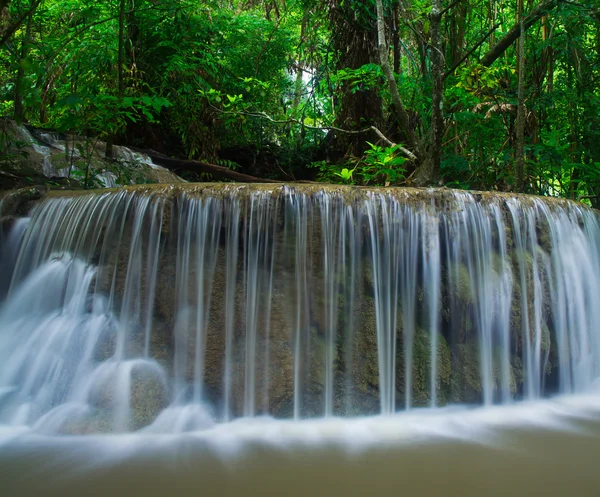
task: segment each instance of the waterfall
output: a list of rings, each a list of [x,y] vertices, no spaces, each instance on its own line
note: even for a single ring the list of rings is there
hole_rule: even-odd
[[[293,419],[387,415],[424,406],[434,409],[456,404],[490,406],[590,390],[600,370],[600,227],[597,212],[576,203],[532,197],[439,190],[322,188],[269,185],[256,187],[210,184],[129,189],[104,193],[56,194],[38,203],[27,218],[13,220],[5,216],[0,229],[0,425],[27,426],[43,433],[148,432],[201,430],[242,417],[268,416]]]

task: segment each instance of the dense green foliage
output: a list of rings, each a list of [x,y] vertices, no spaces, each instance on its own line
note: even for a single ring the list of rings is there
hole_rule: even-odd
[[[452,187],[509,190],[590,199],[595,206],[600,190],[600,8],[595,1],[508,1],[444,0],[441,13],[436,0],[384,0],[385,52],[393,72],[402,109],[393,104],[395,95],[378,50],[376,0],[253,0],[249,1],[135,0],[0,0],[0,114],[35,125],[155,150],[169,156],[211,162],[265,178],[281,180],[303,179],[360,184],[445,184]],[[441,160],[436,162],[432,109],[436,80],[442,83]],[[523,15],[523,70],[519,71],[519,35],[510,38],[520,11]],[[425,177],[414,172],[433,159],[433,166]],[[443,56],[441,69],[431,58],[438,46]],[[514,166],[520,158],[524,166],[520,182]],[[192,180],[205,178],[188,172]]]

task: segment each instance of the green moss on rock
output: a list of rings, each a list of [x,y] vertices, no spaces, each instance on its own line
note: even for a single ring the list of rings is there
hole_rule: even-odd
[[[474,295],[471,283],[471,279],[469,271],[466,265],[462,263],[453,263],[448,266],[447,272],[450,290],[452,296],[465,304],[474,302]]]

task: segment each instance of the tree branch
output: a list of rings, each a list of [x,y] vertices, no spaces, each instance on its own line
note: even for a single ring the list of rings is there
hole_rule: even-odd
[[[441,17],[444,15],[450,10],[456,6],[456,5],[462,1],[463,0],[455,0],[455,1],[445,8],[439,12],[439,16]]]
[[[411,160],[416,162],[418,160],[417,156],[407,149],[393,142],[386,137],[379,129],[374,126],[369,127],[371,128],[359,131],[362,132],[370,130],[375,132],[388,146],[393,147],[397,147],[395,148]],[[344,129],[340,131],[345,132]]]
[[[500,23],[498,23],[492,27],[472,48],[449,70],[443,75],[444,81],[448,77],[453,74],[456,69],[482,45],[485,41],[500,25]]]
[[[496,61],[519,37],[521,33],[521,23],[516,23],[507,33],[504,37],[497,42],[496,45],[489,50],[480,61],[481,65],[488,67]],[[523,20],[523,32],[527,31],[535,23],[550,11],[556,7],[561,0],[545,0],[529,13]]]
[[[46,61],[46,66],[48,71],[52,62],[66,47],[69,44],[86,31],[96,26],[118,19],[120,15],[114,15],[109,17],[98,20],[85,25],[78,30],[71,36],[65,40],[63,42],[54,52],[50,54]],[[142,9],[136,9],[136,8],[125,11],[125,15],[127,16],[131,14],[154,10],[160,10],[153,7]]]
[[[41,0],[34,0],[28,9],[17,18],[17,20],[7,27],[5,31],[0,39],[0,46],[1,46],[7,43],[15,32],[16,32],[25,20],[36,10],[38,6],[41,2]]]
[[[395,147],[412,161],[417,161],[418,159],[414,153],[404,147],[400,146],[389,139],[376,127],[372,126],[359,130],[347,130],[332,126],[314,126],[306,124],[294,118],[289,118],[285,120],[277,120],[273,118],[265,113],[261,112],[229,111],[225,111],[216,107],[209,103],[210,107],[219,113],[233,115],[241,115],[265,119],[274,124],[289,124],[294,123],[309,129],[320,131],[334,131],[346,134],[362,134],[371,131],[375,132],[388,146]]]

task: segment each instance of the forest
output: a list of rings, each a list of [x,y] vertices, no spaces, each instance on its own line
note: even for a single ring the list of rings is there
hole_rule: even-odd
[[[594,0],[265,0],[97,0],[0,0],[0,117],[55,132],[105,140],[107,161],[113,159],[113,145],[125,145],[155,152],[181,166],[177,173],[189,181],[221,180],[224,168],[264,181],[313,181],[375,186],[445,186],[451,188],[521,192],[569,198],[600,206],[600,5]]]

